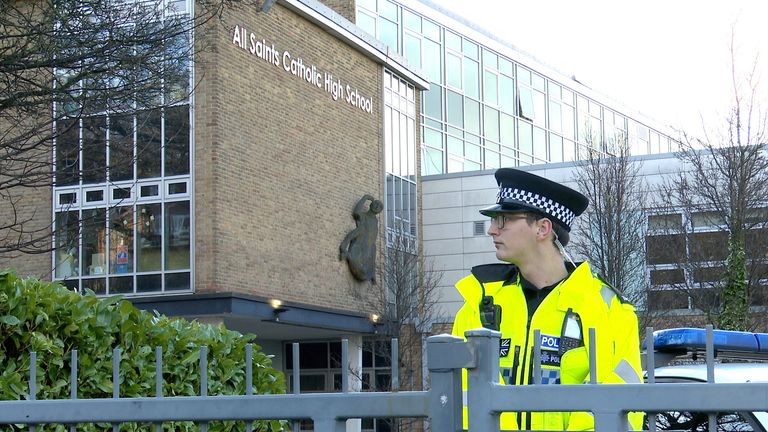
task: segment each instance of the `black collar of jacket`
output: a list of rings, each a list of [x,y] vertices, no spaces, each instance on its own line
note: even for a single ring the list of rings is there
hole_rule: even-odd
[[[518,271],[518,269],[515,265],[506,263],[494,263],[475,266],[471,270],[472,275],[481,283],[484,284],[490,282],[504,281],[504,285],[510,284],[516,282]]]
[[[475,266],[471,269],[471,273],[479,282],[484,284],[490,282],[504,281],[504,285],[507,285],[516,282],[519,270],[515,265],[507,263],[493,263]],[[578,262],[575,266],[569,262],[564,262],[569,275],[575,270],[575,268],[582,264],[582,262]]]

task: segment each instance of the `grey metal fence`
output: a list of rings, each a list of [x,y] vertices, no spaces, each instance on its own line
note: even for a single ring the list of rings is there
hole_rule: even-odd
[[[498,351],[500,334],[486,329],[467,331],[467,341],[448,335],[429,337],[427,344],[427,360],[430,388],[424,391],[348,392],[348,371],[342,371],[343,393],[331,393],[271,395],[207,396],[205,348],[201,354],[201,387],[199,396],[162,397],[162,373],[156,374],[156,397],[120,398],[119,386],[115,384],[112,399],[77,399],[77,369],[73,367],[71,379],[71,398],[62,400],[36,400],[35,353],[31,354],[28,400],[0,401],[0,424],[27,424],[31,430],[42,424],[111,423],[116,426],[124,422],[154,423],[158,429],[164,421],[198,421],[203,431],[207,422],[222,420],[313,419],[315,431],[345,431],[346,419],[400,417],[428,419],[432,431],[460,431],[462,427],[461,368],[467,368],[470,386],[467,397],[469,423],[473,431],[499,431],[499,414],[504,411],[592,411],[597,431],[624,431],[629,429],[627,415],[628,411],[663,412],[671,410],[713,413],[727,411],[759,411],[768,409],[768,383],[722,384],[713,382],[714,373],[708,374],[711,382],[698,384],[682,383],[603,385],[593,382],[582,385],[544,385],[508,386],[497,383],[499,375]],[[115,350],[113,362],[113,381],[118,383],[120,352]],[[713,367],[712,333],[710,328],[707,340],[709,369]],[[298,383],[298,347],[294,346],[294,383]],[[156,371],[162,371],[162,352],[156,351]],[[250,377],[250,348],[246,352],[246,376]],[[347,365],[347,343],[342,344],[342,364]],[[397,363],[393,361],[393,382],[397,383]],[[647,364],[654,365],[653,350],[649,350]],[[77,365],[77,352],[72,352],[72,364]],[[590,343],[590,358],[594,359],[595,347]],[[714,422],[710,416],[709,428],[714,431]],[[648,381],[653,382],[652,371]],[[593,359],[590,369],[595,369]]]

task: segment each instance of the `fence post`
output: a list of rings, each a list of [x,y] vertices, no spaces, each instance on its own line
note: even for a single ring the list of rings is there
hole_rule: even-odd
[[[462,403],[461,370],[462,366],[461,358],[468,359],[467,355],[461,356],[462,348],[466,353],[466,345],[462,338],[446,334],[427,337],[427,362],[430,378],[430,414],[431,430],[453,432],[462,430]]]
[[[468,368],[468,390],[467,395],[468,417],[468,424],[471,430],[480,431],[498,431],[500,427],[500,412],[493,413],[490,409],[493,384],[498,382],[499,376],[499,354],[500,332],[483,328],[465,331],[468,344],[476,359],[476,368]]]

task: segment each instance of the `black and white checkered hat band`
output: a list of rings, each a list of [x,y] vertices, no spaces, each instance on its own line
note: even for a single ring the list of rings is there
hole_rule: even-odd
[[[515,188],[500,188],[497,197],[497,203],[501,204],[508,200],[519,202],[527,204],[564,223],[569,227],[576,216],[575,213],[561,204],[538,194]]]

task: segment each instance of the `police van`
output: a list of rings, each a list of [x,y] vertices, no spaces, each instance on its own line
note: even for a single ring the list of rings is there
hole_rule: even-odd
[[[676,328],[653,332],[654,356],[654,379],[657,384],[676,382],[707,382],[706,347],[707,330],[698,328]],[[727,383],[768,382],[768,333],[759,333],[713,330],[713,346],[716,357],[714,365],[714,383]],[[671,431],[709,431],[709,414],[701,412],[686,412],[670,411],[655,415],[656,430]],[[768,431],[768,412],[764,411],[754,412],[721,412],[716,415],[717,431]],[[648,424],[655,416],[647,415]]]

